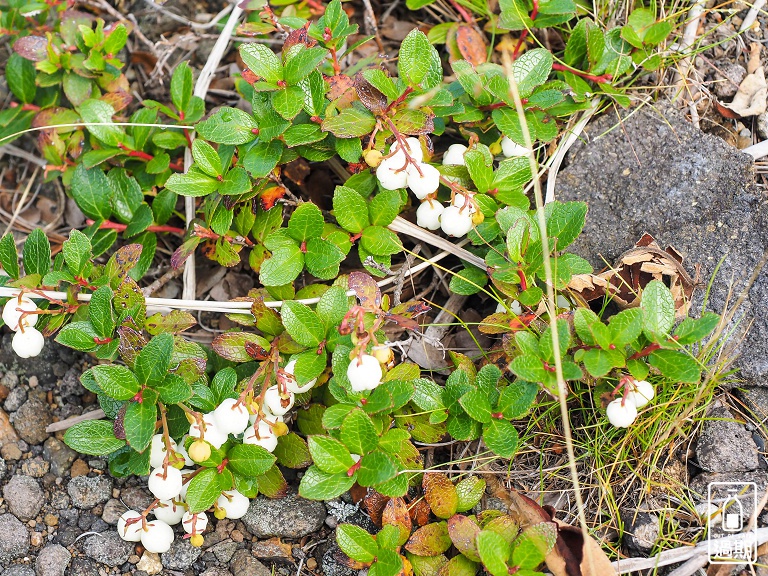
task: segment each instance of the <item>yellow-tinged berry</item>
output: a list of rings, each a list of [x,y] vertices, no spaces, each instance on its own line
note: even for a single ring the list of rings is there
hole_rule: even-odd
[[[472,215],[472,221],[475,226],[479,225],[480,224],[484,221],[484,214],[480,211],[478,211],[473,214]]]
[[[490,151],[493,156],[497,156],[502,153],[502,148],[500,142],[495,142],[488,147]]]
[[[383,156],[381,152],[377,150],[373,149],[365,152],[363,156],[365,161],[369,166],[374,168],[379,166],[382,160]]]
[[[372,355],[378,360],[380,364],[387,366],[391,362],[394,360],[394,354],[391,348],[384,346],[374,346],[372,350]]]
[[[278,422],[272,425],[272,431],[274,435],[278,437],[286,435],[288,433],[288,429],[287,425],[283,422]]]
[[[353,345],[355,346],[357,345],[359,341],[359,337],[357,336],[356,332],[353,331],[350,335],[350,338]]]
[[[214,515],[217,519],[222,520],[226,518],[226,511],[222,508],[216,507],[214,510]]]
[[[190,537],[190,544],[195,547],[200,547],[203,545],[204,541],[204,537],[200,534],[196,534]]]
[[[206,461],[211,455],[211,450],[210,446],[207,442],[200,440],[195,440],[190,446],[188,452],[189,456],[194,462],[199,463]]]
[[[170,456],[169,461],[172,467],[180,470],[184,468],[185,464],[184,456],[177,452],[175,452]]]

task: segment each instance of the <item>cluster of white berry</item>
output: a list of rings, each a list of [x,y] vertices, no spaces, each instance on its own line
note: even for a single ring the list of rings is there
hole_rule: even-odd
[[[447,207],[436,199],[436,195],[440,181],[440,172],[433,166],[423,162],[423,151],[418,138],[405,138],[406,155],[401,148],[399,142],[394,143],[388,155],[378,166],[376,172],[378,180],[385,189],[394,190],[407,186],[422,203],[416,211],[417,224],[421,227],[430,230],[442,229],[445,234],[455,237],[463,237],[476,225],[483,221],[483,214],[479,212],[473,198],[474,194],[470,192],[466,194],[456,193]],[[452,144],[443,156],[443,165],[464,166],[465,162],[464,154],[469,150],[464,144]],[[501,142],[502,153],[507,157],[527,155],[528,149],[517,144],[505,136]]]
[[[655,391],[653,385],[643,379],[639,381],[632,379],[628,379],[627,384],[628,388],[622,398],[618,398],[610,402],[606,409],[606,414],[611,424],[616,427],[623,428],[627,428],[634,422],[638,415],[638,409],[643,407],[655,397]]]
[[[265,391],[262,405],[255,410],[261,415],[252,414],[244,403],[238,399],[230,398],[223,400],[214,411],[202,414],[201,420],[194,420],[190,426],[188,437],[194,438],[186,451],[186,435],[179,444],[161,434],[154,435],[150,447],[150,474],[148,478],[148,489],[159,502],[144,514],[131,509],[125,512],[118,523],[118,533],[125,541],[140,542],[149,552],[162,553],[169,549],[174,538],[172,526],[181,523],[193,546],[200,546],[203,542],[202,532],[207,528],[208,518],[204,512],[190,514],[185,503],[188,485],[183,476],[195,471],[190,466],[204,462],[211,456],[211,448],[219,449],[227,440],[230,434],[241,438],[243,443],[257,445],[271,452],[277,447],[278,437],[288,432],[283,417],[294,405],[296,394],[308,391],[316,383],[316,379],[300,386],[294,377],[295,361],[291,361],[283,369],[279,378],[284,385],[282,393],[276,384]],[[214,506],[214,516],[219,519],[238,519],[245,515],[249,506],[249,499],[236,490],[223,491]],[[149,513],[154,514],[155,520],[146,520]],[[169,447],[173,454],[168,453]]]
[[[41,332],[34,327],[37,322],[38,316],[36,312],[38,308],[34,301],[27,297],[20,294],[9,299],[3,308],[2,319],[6,325],[15,332],[12,341],[12,348],[17,355],[22,358],[28,358],[38,356],[44,347],[45,339]]]
[[[372,347],[372,354],[359,354],[353,351],[351,361],[347,369],[347,377],[354,392],[360,392],[373,390],[381,383],[384,373],[383,367],[392,367],[394,363],[394,353],[389,347],[382,345]]]

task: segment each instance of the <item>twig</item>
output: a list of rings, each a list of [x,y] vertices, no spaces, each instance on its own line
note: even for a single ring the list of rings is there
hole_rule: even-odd
[[[739,29],[739,33],[743,33],[751,27],[756,20],[760,12],[765,5],[767,0],[756,0],[755,2],[749,10],[742,23]]]
[[[678,73],[679,77],[676,83],[676,92],[673,96],[672,101],[676,101],[683,92],[689,72],[692,67],[692,60],[688,52],[695,41],[697,36],[700,20],[705,10],[706,0],[692,0],[688,16],[688,20],[680,44],[680,53],[685,54],[685,58],[681,59],[679,63]]]
[[[213,48],[204,67],[201,72],[195,85],[194,94],[204,100],[210,84],[223,56],[226,51],[235,28],[243,12],[239,4],[234,7],[228,20]],[[187,300],[194,300],[196,289],[195,256],[194,251],[188,258],[185,263],[183,278],[183,288],[182,297]],[[195,197],[185,197],[185,217],[188,227],[194,219],[196,211]],[[185,151],[185,168],[187,171],[192,164],[191,151],[188,147]]]
[[[364,23],[365,25],[366,33],[374,36],[380,52],[384,54],[385,49],[379,33],[378,25],[373,8],[372,8],[370,0],[363,0],[365,11]]]
[[[144,0],[150,7],[168,17],[171,19],[184,24],[194,29],[203,30],[211,28],[214,26],[233,10],[234,6],[230,4],[223,9],[209,20],[210,21],[204,23],[196,22],[170,11],[158,4],[153,0]]]
[[[105,417],[105,412],[101,409],[96,409],[96,410],[79,415],[71,417],[61,421],[50,424],[45,431],[48,433],[52,433],[65,430],[81,422],[101,419]]]
[[[181,268],[172,268],[154,281],[148,286],[142,289],[142,291],[145,297],[150,296],[171,280],[182,274],[184,269],[180,267]]]
[[[40,168],[38,165],[35,169],[27,184],[15,209],[3,234],[4,237],[11,230],[23,207],[29,192],[34,183]]]
[[[11,144],[0,146],[0,158],[5,153],[23,159],[40,167],[45,168],[47,162],[43,159],[29,152]]]
[[[392,231],[404,234],[442,250],[448,251],[463,260],[481,269],[486,269],[486,265],[483,259],[458,246],[450,241],[426,230],[399,216],[387,227]]]

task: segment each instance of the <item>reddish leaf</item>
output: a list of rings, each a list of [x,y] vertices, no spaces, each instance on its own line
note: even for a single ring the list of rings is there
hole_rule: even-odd
[[[378,286],[371,276],[363,272],[357,271],[353,271],[349,276],[348,283],[349,289],[354,291],[362,307],[370,309],[380,309],[382,300],[381,292]]]
[[[480,531],[480,527],[470,518],[462,515],[457,514],[448,519],[447,524],[448,533],[453,544],[462,554],[471,560],[478,562],[480,561],[476,546],[476,538]]]
[[[389,500],[389,497],[383,495],[369,488],[368,494],[363,499],[363,504],[365,508],[375,525],[382,527],[382,519],[384,508]]]
[[[287,189],[281,186],[277,186],[266,189],[262,192],[259,197],[262,209],[265,211],[269,210],[275,206],[278,200],[280,200],[287,193]]]
[[[385,505],[382,516],[382,523],[385,525],[394,525],[400,530],[400,537],[397,544],[402,544],[406,542],[412,531],[412,523],[407,506],[403,498],[399,497],[391,498]]]
[[[456,36],[455,40],[459,50],[464,59],[476,66],[486,62],[487,54],[487,47],[483,38],[477,30],[473,27],[465,24],[460,24],[456,32]]]
[[[388,102],[387,97],[365,79],[361,72],[354,76],[354,87],[361,102],[371,111],[375,113],[381,113],[387,108]]]
[[[406,551],[419,556],[436,556],[448,550],[452,544],[451,538],[449,536],[446,522],[435,522],[424,526],[416,530],[411,536],[405,546]]]
[[[116,91],[105,94],[101,99],[111,105],[116,112],[123,110],[132,102],[133,96],[128,92],[121,90]]]
[[[420,497],[419,499],[409,505],[409,512],[413,521],[419,526],[424,526],[429,522],[431,511],[430,507],[426,500]]]
[[[20,38],[14,43],[13,50],[21,56],[26,59],[36,62],[44,60],[47,58],[47,50],[46,50],[48,42],[45,37],[35,36],[26,36]]]

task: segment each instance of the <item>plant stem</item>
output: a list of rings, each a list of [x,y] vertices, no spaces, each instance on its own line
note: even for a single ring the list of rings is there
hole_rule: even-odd
[[[165,225],[150,225],[146,230],[153,232],[161,233],[164,232],[184,235],[186,231],[181,228]],[[108,221],[102,221],[99,226],[100,229],[113,229],[119,231],[124,231],[128,226],[124,224]],[[91,219],[87,219],[86,224],[91,225],[95,222]]]
[[[557,71],[563,71],[572,73],[585,79],[597,83],[609,83],[613,76],[609,74],[605,74],[598,76],[592,75],[565,65],[557,63],[553,63],[552,68]]]

